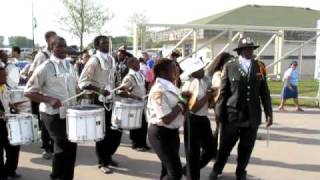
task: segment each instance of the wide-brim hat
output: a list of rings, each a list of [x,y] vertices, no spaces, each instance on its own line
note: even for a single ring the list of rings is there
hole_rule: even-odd
[[[240,38],[239,42],[238,43],[238,47],[233,50],[238,52],[245,48],[249,48],[256,49],[261,46],[257,45],[255,45],[253,40],[252,39],[248,37],[243,37],[245,38]]]
[[[206,66],[206,62],[205,64],[201,59],[197,58],[189,58],[179,63],[179,64],[183,72],[180,76],[181,79],[185,79],[193,73],[202,69]]]

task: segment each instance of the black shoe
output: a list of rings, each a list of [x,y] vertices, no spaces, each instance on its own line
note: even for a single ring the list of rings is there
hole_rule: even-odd
[[[45,151],[42,153],[42,158],[48,160],[52,159],[53,154],[51,153],[53,152]]]
[[[219,178],[220,174],[216,172],[212,171],[210,174],[208,179],[211,180],[217,180]]]
[[[187,170],[186,165],[182,167],[182,172],[183,176],[187,176]]]
[[[111,166],[116,167],[120,166],[118,165],[120,164],[112,159],[111,160],[109,164]]]
[[[137,149],[138,147],[139,146],[135,143],[132,143],[131,148],[133,149]]]
[[[247,180],[247,172],[245,171],[241,173],[236,173],[236,179],[239,180]]]
[[[50,179],[53,180],[63,180],[59,178],[52,174],[50,174]]]
[[[21,175],[16,173],[12,174],[11,174],[7,176],[7,178],[8,180],[13,179],[17,179],[21,178]]]
[[[113,173],[112,169],[110,169],[110,168],[106,166],[103,166],[99,168],[101,172],[103,172],[105,174],[109,174]]]
[[[148,145],[144,145],[143,147],[146,151],[150,151],[151,149]]]

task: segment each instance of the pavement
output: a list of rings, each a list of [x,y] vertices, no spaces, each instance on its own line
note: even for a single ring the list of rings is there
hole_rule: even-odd
[[[269,146],[267,146],[267,132],[264,124],[262,124],[259,130],[259,137],[256,143],[251,159],[250,163],[247,169],[248,173],[248,179],[263,180],[320,180],[320,109],[305,109],[305,112],[295,112],[291,108],[286,112],[279,112],[275,109],[274,116],[274,124],[270,130],[270,139]],[[119,168],[114,169],[114,173],[107,175],[101,173],[98,169],[94,143],[78,144],[77,163],[75,170],[75,180],[128,180],[159,179],[161,164],[159,160],[154,152],[138,152],[131,149],[131,145],[128,136],[128,132],[124,132],[121,145],[114,156],[114,160],[119,161]],[[37,144],[22,146],[19,165],[17,172],[23,175],[19,180],[49,180],[49,176],[51,168],[51,161],[42,159],[40,145]],[[221,180],[230,180],[235,179],[234,173],[236,166],[236,148],[234,148],[227,164],[224,170]],[[201,172],[201,179],[207,179],[214,162],[210,162]],[[181,135],[181,157],[183,164],[185,161],[183,139]]]

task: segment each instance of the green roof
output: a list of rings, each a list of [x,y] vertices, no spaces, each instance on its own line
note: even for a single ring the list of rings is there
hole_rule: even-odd
[[[307,8],[276,6],[247,5],[238,8],[220,13],[193,21],[187,24],[212,24],[235,25],[265,26],[288,27],[313,28],[315,28],[317,20],[320,20],[320,11]]]

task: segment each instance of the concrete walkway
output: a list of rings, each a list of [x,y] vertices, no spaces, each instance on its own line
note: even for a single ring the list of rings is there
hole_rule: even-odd
[[[259,131],[259,136],[261,140],[257,140],[248,170],[249,179],[280,180],[320,180],[320,110],[316,109],[305,109],[305,112],[299,113],[290,111],[286,112],[274,112],[275,123],[271,130],[269,149],[266,143],[266,130],[263,124]],[[108,175],[101,174],[97,167],[95,152],[94,143],[84,144],[78,145],[77,164],[75,172],[75,180],[103,180],[107,179],[122,180],[158,179],[161,165],[156,155],[152,152],[138,152],[130,148],[130,143],[127,132],[125,132],[121,146],[113,158],[120,163],[120,168],[114,169],[115,173]],[[23,174],[21,180],[47,180],[50,173],[50,166],[51,162],[41,158],[41,152],[39,143],[27,146],[23,146],[21,152],[18,173]],[[223,176],[219,179],[226,180],[236,179],[234,175],[236,159],[236,147],[233,151],[228,163],[225,168]],[[209,173],[213,164],[211,163],[201,171],[201,179],[207,179]],[[181,137],[181,157],[183,162],[185,162],[183,147],[183,140]]]

